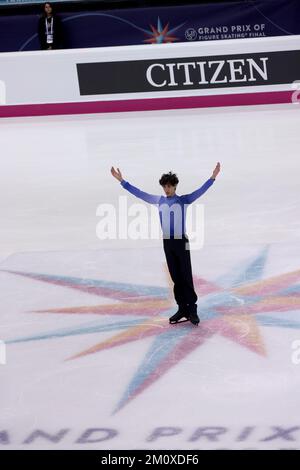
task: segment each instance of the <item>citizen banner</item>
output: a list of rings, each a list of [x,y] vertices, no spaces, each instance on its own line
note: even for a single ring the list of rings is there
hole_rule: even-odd
[[[129,93],[157,91],[220,88],[245,86],[274,85],[293,83],[300,77],[300,51],[284,51],[249,54],[222,55],[203,57],[198,57],[152,60],[122,61],[110,62],[77,64],[77,68],[80,91],[80,95],[95,95],[119,93]]]

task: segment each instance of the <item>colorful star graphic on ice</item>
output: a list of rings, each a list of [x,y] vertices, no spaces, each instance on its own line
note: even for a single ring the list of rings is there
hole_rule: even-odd
[[[169,29],[169,23],[168,23],[164,26],[163,27],[160,19],[158,16],[157,24],[157,28],[150,24],[151,31],[149,30],[144,30],[147,35],[151,36],[143,42],[156,44],[165,43],[171,43],[178,40],[179,39],[172,35],[175,31],[182,27],[184,23],[178,26],[171,29]]]
[[[118,303],[90,306],[81,306],[38,311],[39,314],[55,314],[77,315],[94,314],[101,317],[105,317],[105,321],[97,320],[77,327],[61,329],[29,337],[19,338],[6,343],[15,343],[109,331],[118,332],[106,340],[93,345],[87,349],[79,352],[68,360],[79,360],[89,355],[149,337],[154,337],[154,341],[128,386],[115,411],[119,410],[159,379],[169,370],[202,345],[212,336],[218,334],[251,351],[262,356],[266,356],[266,351],[259,326],[282,327],[300,329],[300,321],[291,320],[284,314],[300,309],[300,270],[286,273],[263,279],[263,272],[267,257],[268,248],[264,248],[254,259],[238,265],[231,271],[214,282],[210,282],[199,276],[194,276],[194,284],[199,297],[198,305],[201,321],[199,328],[187,323],[169,326],[168,318],[174,311],[172,284],[168,288],[162,287],[138,285],[100,280],[69,277],[8,270],[3,271],[16,275],[112,299]]]

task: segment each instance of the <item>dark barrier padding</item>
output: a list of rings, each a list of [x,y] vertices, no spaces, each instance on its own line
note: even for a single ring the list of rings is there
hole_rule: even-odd
[[[291,35],[300,34],[300,0],[250,0],[246,2],[231,2],[216,4],[209,4],[131,9],[86,11],[80,11],[60,14],[63,27],[63,42],[62,47],[67,48],[96,47],[147,44],[169,42],[198,41]],[[40,49],[37,33],[38,14],[4,15],[0,17],[0,52]]]

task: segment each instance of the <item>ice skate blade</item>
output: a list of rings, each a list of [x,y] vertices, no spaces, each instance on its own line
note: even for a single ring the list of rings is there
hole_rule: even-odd
[[[187,320],[172,321],[169,321],[170,324],[174,325],[179,323],[183,323],[189,321],[189,319],[185,319]]]

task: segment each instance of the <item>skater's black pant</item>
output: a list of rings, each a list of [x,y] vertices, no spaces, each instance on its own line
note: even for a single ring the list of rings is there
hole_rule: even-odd
[[[184,236],[181,238],[164,238],[163,241],[164,250],[166,257],[168,267],[172,280],[174,283],[174,295],[176,302],[181,310],[189,312],[197,312],[197,307],[196,303],[198,298],[194,289],[190,253],[188,241],[188,237]]]

